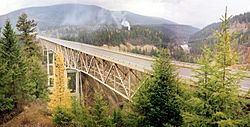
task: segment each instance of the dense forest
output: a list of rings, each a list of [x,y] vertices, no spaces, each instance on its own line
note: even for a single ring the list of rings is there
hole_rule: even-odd
[[[170,51],[172,59],[173,58],[180,61],[190,62],[192,63],[197,62],[195,58],[191,55],[183,50],[180,46],[181,42],[179,41],[185,39],[187,35],[183,34],[188,32],[187,31],[180,34],[184,36],[177,37],[175,33],[171,30],[165,28],[164,29],[165,25],[159,25],[145,26],[137,25],[131,27],[131,30],[127,30],[127,28],[119,29],[114,26],[105,26],[93,31],[84,30],[79,28],[80,27],[73,26],[73,28],[68,27],[59,31],[64,31],[62,35],[61,34],[61,39],[79,42],[100,46],[106,45],[113,46],[120,46],[121,44],[126,45],[127,43],[131,44],[135,46],[143,46],[148,44],[156,47],[157,48],[145,49],[138,47],[133,48],[125,51],[134,53],[152,56],[156,56],[158,53],[157,49],[164,48],[168,48]],[[179,29],[175,25],[172,29]],[[169,27],[170,25],[166,26]]]
[[[100,46],[106,45],[111,46],[116,46],[120,47],[121,44],[126,45],[128,43],[132,45],[137,46],[152,45],[152,48],[148,49],[138,48],[137,47],[126,50],[133,53],[134,53],[152,56],[154,56],[158,54],[157,47],[158,49],[164,46],[164,42],[167,42],[174,41],[174,39],[170,39],[170,37],[169,37],[162,32],[158,30],[148,26],[141,26],[137,25],[139,26],[132,26],[132,30],[127,30],[127,28],[119,29],[114,26],[108,26],[102,27],[97,30],[91,32],[82,30],[76,34],[75,35],[76,31],[71,29],[72,32],[68,32],[68,33],[61,37],[61,39],[73,41],[80,42],[93,45]]]
[[[232,23],[236,22],[243,23],[249,23],[250,21],[250,12],[246,12],[246,13],[234,16],[230,21]]]
[[[115,27],[110,26],[106,26],[92,32],[85,31],[79,32],[76,36],[72,35],[67,35],[60,38],[62,39],[74,41],[90,44],[94,45],[101,46],[105,44],[109,45],[118,46],[121,44],[126,44],[124,43],[129,42],[132,44],[142,45],[149,44],[156,45],[154,46],[160,47],[163,43],[163,41],[167,41],[166,38],[167,40],[166,36],[164,39],[162,32],[153,29],[149,27],[143,26],[133,26],[131,30],[126,30],[126,28],[122,29],[119,29]]]
[[[9,20],[7,20],[5,25],[2,30],[0,35],[0,103],[0,124],[1,124],[7,121],[17,114],[23,111],[23,108],[30,102],[36,100],[45,100],[48,94],[47,83],[47,76],[42,65],[42,55],[41,48],[37,44],[35,40],[36,32],[36,23],[32,20],[28,20],[27,16],[28,15],[24,14],[20,16],[16,26],[18,33],[14,32],[14,30]]]

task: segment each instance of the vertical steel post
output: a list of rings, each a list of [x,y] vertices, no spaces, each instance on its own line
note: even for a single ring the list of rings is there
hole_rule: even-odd
[[[49,54],[47,46],[46,48],[46,64],[47,68],[48,82],[48,86],[50,86],[50,79],[49,66]]]
[[[75,83],[76,87],[76,97],[79,102],[80,102],[80,94],[79,81],[80,78],[79,73],[81,72],[76,71],[76,80],[75,78],[76,82],[76,85]]]

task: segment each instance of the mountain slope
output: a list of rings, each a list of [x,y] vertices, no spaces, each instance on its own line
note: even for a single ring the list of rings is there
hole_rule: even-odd
[[[230,19],[230,23],[229,30],[230,33],[234,33],[233,35],[234,39],[232,40],[233,44],[233,48],[238,51],[240,51],[240,63],[249,63],[250,55],[250,12],[248,12],[246,13],[234,16]],[[201,53],[201,49],[204,45],[205,43],[212,48],[216,45],[213,45],[217,42],[217,38],[216,38],[214,33],[215,31],[219,31],[220,29],[221,22],[217,22],[219,23],[214,23],[207,26],[201,30],[192,35],[189,40],[189,45],[191,48],[191,53],[195,54],[196,55],[200,55]]]
[[[17,20],[19,15],[24,12],[28,14],[30,18],[35,20],[38,21],[38,27],[41,29],[45,29],[52,26],[69,25],[80,25],[84,26],[87,25],[91,25],[96,26],[94,25],[111,24],[115,24],[121,27],[120,24],[122,20],[126,20],[128,21],[133,25],[157,24],[176,24],[173,22],[165,19],[153,17],[144,16],[125,11],[110,11],[97,6],[92,5],[70,4],[60,4],[62,5],[58,5],[39,7],[34,7],[18,10],[2,16],[0,16],[0,26],[2,26],[7,18],[9,18],[13,24],[15,24]]]
[[[246,13],[234,16],[230,19],[230,26],[229,31],[231,32],[235,32],[239,34],[244,35],[250,30],[250,12],[248,12]],[[213,23],[205,27],[191,36],[189,42],[194,43],[199,43],[205,40],[208,40],[214,38],[214,32],[219,30],[219,28],[221,24],[220,22],[216,23]]]
[[[126,25],[130,25],[132,30],[134,26],[149,26],[162,32],[164,36],[163,35],[163,40],[166,40],[165,44],[169,43],[182,42],[187,40],[190,35],[198,31],[199,29],[186,25],[177,24],[171,21],[161,18],[145,16],[140,15],[136,14],[126,11],[112,11],[93,5],[71,4],[62,4],[58,5],[39,7],[34,7],[22,9],[15,11],[5,15],[0,16],[0,27],[3,25],[6,19],[10,19],[13,25],[15,25],[19,17],[22,13],[26,13],[30,19],[33,19],[38,22],[38,30],[41,35],[45,33],[47,37],[48,36],[58,37],[70,35],[77,35],[80,31],[91,32],[96,31],[104,26],[115,27],[119,29],[123,28],[122,24],[124,21]]]
[[[182,41],[188,41],[189,37],[195,33],[199,31],[199,29],[188,25],[174,24],[164,24],[160,25],[153,25],[157,28],[164,33],[168,33],[163,31],[172,31],[177,39],[181,40]]]

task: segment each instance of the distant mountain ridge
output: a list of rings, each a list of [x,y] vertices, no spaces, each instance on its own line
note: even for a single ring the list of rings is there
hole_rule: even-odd
[[[25,8],[0,16],[0,27],[4,25],[6,19],[10,19],[11,23],[15,25],[19,17],[22,13],[26,13],[30,19],[34,19],[38,24],[38,31],[41,33],[49,30],[52,33],[64,34],[66,32],[58,33],[60,28],[68,27],[73,26],[77,28],[84,28],[84,30],[95,30],[100,28],[106,25],[116,26],[118,29],[122,28],[122,22],[127,22],[132,26],[138,25],[147,26],[151,26],[159,30],[164,33],[164,35],[172,40],[178,40],[178,42],[182,42],[187,40],[191,35],[200,29],[187,25],[178,24],[172,21],[162,18],[145,16],[126,11],[111,11],[94,5],[72,4],[61,4],[57,5]],[[58,28],[53,31],[54,28]]]
[[[160,25],[156,25],[154,26],[158,26],[159,29],[163,29],[160,31],[164,31],[162,32],[165,33],[164,30],[166,30],[173,31],[176,37],[181,40],[184,41],[188,41],[189,37],[195,33],[199,31],[199,29],[198,28],[187,25],[177,24],[164,24]]]
[[[94,25],[111,24],[115,24],[119,26],[120,28],[120,24],[122,20],[127,20],[132,25],[136,25],[159,24],[175,24],[174,22],[161,18],[144,16],[136,14],[126,11],[112,11],[93,5],[71,4],[59,4],[61,5],[57,5],[38,7],[32,7],[18,10],[5,15],[0,16],[0,25],[1,27],[4,23],[6,19],[10,19],[13,25],[14,24],[15,25],[19,15],[22,13],[27,13],[29,17],[30,18],[35,20],[38,21],[38,27],[41,29],[46,29],[47,27],[65,25],[91,25],[96,26]]]
[[[249,63],[250,55],[250,12],[245,12],[247,13],[240,14],[232,17],[229,21],[230,25],[228,31],[233,34],[231,42],[233,43],[233,47],[236,51],[240,51],[240,63]],[[218,39],[216,38],[215,31],[220,32],[221,22],[216,22],[218,23],[213,23],[207,26],[201,30],[192,35],[189,40],[189,45],[191,48],[191,53],[198,56],[201,54],[202,50],[201,50],[204,45],[205,44],[212,48],[214,48],[216,43],[218,42]]]
[[[245,12],[247,13],[237,15],[232,17],[230,20],[230,24],[229,31],[232,32],[237,32],[237,33],[242,35],[243,36],[248,36],[244,34],[248,34],[250,30],[250,12]],[[214,32],[219,30],[221,23],[222,22],[216,22],[218,23],[213,23],[205,27],[191,36],[189,42],[193,43],[197,43],[201,42],[202,44],[202,41],[212,39],[215,37],[214,34]]]

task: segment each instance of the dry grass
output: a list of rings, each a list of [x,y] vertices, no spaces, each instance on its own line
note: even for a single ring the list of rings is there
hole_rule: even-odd
[[[26,107],[24,112],[21,113],[13,119],[4,125],[2,126],[5,127],[53,127],[53,124],[51,119],[48,113],[47,112],[46,108],[46,104],[41,102],[32,102],[29,107]]]

